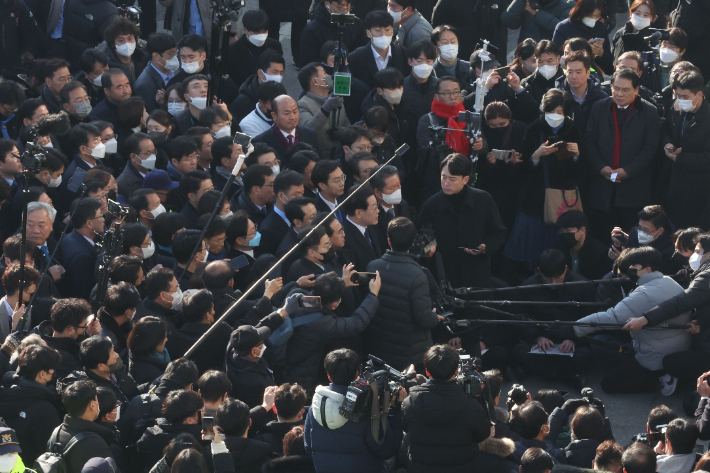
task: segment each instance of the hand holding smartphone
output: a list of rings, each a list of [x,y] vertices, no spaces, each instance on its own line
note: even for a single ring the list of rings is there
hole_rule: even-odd
[[[213,440],[215,437],[215,428],[214,430],[215,424],[214,417],[210,416],[203,416],[202,419],[202,424],[203,440]]]

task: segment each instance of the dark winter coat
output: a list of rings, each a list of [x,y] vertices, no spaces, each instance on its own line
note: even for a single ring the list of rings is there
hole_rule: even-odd
[[[283,440],[286,434],[295,427],[304,425],[304,419],[296,422],[289,422],[271,421],[261,428],[255,437],[255,439],[268,445],[271,451],[283,456]]]
[[[572,108],[569,115],[573,120],[578,130],[583,134],[585,133],[592,107],[596,102],[609,96],[606,92],[602,90],[598,84],[590,77],[587,81],[587,92],[583,103],[579,104],[576,100],[572,100],[570,104]],[[566,77],[562,77],[556,84],[556,88],[567,91],[572,95],[571,88],[567,81]]]
[[[707,20],[710,15],[710,2],[707,0],[694,2],[682,1],[678,2],[677,7],[671,14],[669,20],[670,26],[681,28],[688,36],[688,46],[683,56],[684,60],[689,61],[698,67],[701,73],[704,78],[710,77],[710,58],[707,51],[710,50],[710,24]]]
[[[496,84],[485,94],[484,101],[484,108],[494,101],[505,103],[511,111],[512,118],[522,121],[528,124],[536,119],[539,115],[539,107],[540,101],[535,99],[531,92],[523,86],[521,91],[515,92],[506,79],[503,79]],[[476,98],[475,87],[475,82],[472,86],[473,90],[467,95],[463,101],[464,107],[470,111],[474,111]],[[471,70],[471,76],[475,78],[475,73]]]
[[[567,18],[571,9],[574,5],[574,2],[567,0],[557,0],[541,2],[541,7],[534,16],[525,10],[525,0],[513,0],[505,11],[501,13],[501,22],[507,27],[512,30],[520,28],[518,43],[522,42],[527,38],[532,38],[537,42],[543,39],[551,39],[557,24]]]
[[[77,370],[80,371],[84,369],[80,359],[80,344],[75,340],[68,337],[57,338],[49,336],[42,335],[42,337],[49,347],[53,348],[61,353],[61,359],[60,363],[55,369],[54,379],[58,380],[64,378],[72,372]]]
[[[230,105],[229,110],[233,116],[231,121],[238,123],[254,110],[258,100],[257,90],[260,83],[259,78],[257,74],[253,74],[243,81],[239,87],[238,95]]]
[[[134,51],[131,57],[131,61],[133,64],[133,74],[127,63],[123,63],[118,57],[115,47],[110,47],[105,50],[108,57],[108,65],[112,68],[118,68],[122,70],[128,78],[131,85],[133,85],[145,68],[150,60],[150,55],[145,51],[137,47]]]
[[[162,375],[163,375],[168,364],[153,356],[135,356],[133,353],[129,351],[129,373],[138,385],[152,382]]]
[[[218,328],[214,330],[202,344],[195,351],[190,357],[196,364],[200,373],[210,369],[220,370],[223,367],[224,355],[229,342],[232,329],[226,322],[220,322]],[[181,327],[180,332],[187,336],[193,345],[199,338],[210,329],[211,325],[200,323],[186,323]]]
[[[85,463],[92,458],[98,457],[102,458],[113,457],[112,451],[110,447],[111,444],[118,443],[115,432],[94,422],[66,415],[64,418],[64,422],[55,429],[50,438],[50,442],[57,440],[61,446],[66,446],[70,439],[80,433],[89,432],[97,435],[88,437],[80,442],[64,457],[67,467],[67,473],[80,473]]]
[[[425,115],[431,111],[431,105],[435,94],[438,81],[435,73],[433,70],[427,81],[423,83],[419,83],[413,73],[405,77],[404,82],[402,101],[406,103],[410,110],[414,121],[417,122],[421,116]]]
[[[366,352],[382,359],[396,369],[404,371],[410,364],[423,367],[423,355],[433,344],[430,330],[438,324],[438,317],[432,310],[432,301],[430,297],[428,278],[424,271],[419,265],[415,256],[409,253],[388,251],[381,258],[373,261],[367,267],[368,272],[379,271],[382,279],[382,286],[377,298],[380,302],[376,316],[362,335],[366,346]]]
[[[633,109],[628,115],[621,131],[620,167],[628,174],[628,178],[621,185],[610,181],[599,174],[605,166],[611,167],[613,158],[615,129],[612,114],[613,99],[610,97],[594,103],[585,134],[586,148],[591,169],[591,173],[589,199],[583,204],[603,212],[609,212],[612,205],[619,207],[634,208],[642,207],[651,203],[652,177],[652,162],[656,153],[660,135],[660,122],[656,108],[645,100],[637,98]],[[615,186],[615,199],[612,203],[612,190]]]
[[[506,235],[506,229],[502,222],[495,203],[489,194],[483,191],[465,186],[461,192],[466,192],[460,216],[455,213],[450,197],[440,191],[425,202],[421,209],[418,223],[420,227],[430,223],[435,230],[437,238],[437,251],[442,255],[445,272],[447,277],[454,287],[491,287],[491,266],[490,259],[504,243]],[[476,248],[483,242],[486,246],[486,253],[474,256],[464,252],[458,247]]]
[[[315,467],[312,460],[306,455],[289,455],[271,460],[262,466],[262,473],[316,473]]]
[[[433,10],[431,21],[432,26],[445,24],[452,25],[458,29],[459,51],[459,57],[466,59],[470,57],[481,39],[490,40],[498,49],[494,51],[505,51],[505,41],[502,37],[503,32],[507,37],[507,29],[500,26],[500,16],[506,5],[496,0],[489,0],[472,3],[467,0],[438,0]]]
[[[644,41],[644,37],[650,36],[652,33],[649,29],[650,27],[636,32],[630,21],[627,21],[622,27],[617,30],[612,39],[611,50],[613,54],[613,60],[615,65],[620,56],[625,52],[634,51],[640,52],[651,51],[646,41]]]
[[[565,76],[562,67],[558,67],[557,71],[554,77],[550,79],[545,78],[538,69],[525,78],[521,80],[521,86],[527,90],[532,96],[536,103],[541,103],[543,96],[547,91],[556,87],[556,82],[559,81],[564,80]]]
[[[490,436],[490,423],[486,412],[479,401],[467,395],[455,381],[439,382],[431,380],[424,384],[412,387],[402,405],[403,415],[403,430],[408,433],[410,442],[408,453],[410,462],[409,473],[417,473],[446,471],[452,473],[474,471],[474,460],[479,450],[477,445]]]
[[[379,306],[378,297],[370,293],[363,301],[359,308],[349,317],[337,318],[333,312],[325,309],[321,310],[322,317],[310,323],[295,328],[292,336],[288,342],[286,350],[286,366],[284,372],[284,379],[292,383],[297,382],[311,393],[316,385],[316,379],[321,363],[324,348],[326,343],[334,339],[350,337],[361,333],[375,316]],[[293,319],[312,313],[312,311],[302,310],[290,315]]]
[[[239,39],[229,45],[228,55],[229,59],[227,66],[227,71],[234,84],[239,87],[252,75],[256,74],[257,70],[257,60],[261,54],[267,49],[271,49],[283,54],[283,50],[280,42],[273,38],[267,38],[265,42],[261,47],[257,47],[249,41],[244,33]],[[273,21],[270,15],[269,20]]]
[[[597,38],[604,38],[603,49],[603,56],[595,59],[596,63],[608,74],[614,70],[613,63],[613,58],[611,53],[610,44],[608,37],[607,25],[598,20],[593,28],[588,27],[579,20],[571,20],[568,18],[558,23],[555,28],[552,39],[557,45],[563,45],[566,40],[573,38],[580,37],[586,40]]]
[[[314,62],[320,63],[320,50],[325,43],[332,40],[338,41],[338,32],[337,25],[330,22],[330,14],[326,8],[324,2],[320,1],[316,6],[313,13],[313,19],[307,25],[303,31],[301,37],[300,52],[302,65]],[[343,46],[351,53],[357,48],[367,42],[367,38],[365,32],[362,20],[356,17],[354,24],[350,24],[346,26],[342,41]]]
[[[103,33],[110,23],[119,16],[116,5],[108,0],[67,0],[64,6],[64,21],[62,37],[67,43],[67,59],[71,62],[78,62],[82,54],[86,49],[93,48],[104,40]]]
[[[52,432],[62,422],[56,409],[62,404],[58,395],[39,383],[21,377],[16,385],[10,388],[0,388],[0,414],[7,426],[16,431],[22,450],[22,460],[31,466],[35,459],[47,450],[47,443]]]
[[[597,240],[587,233],[584,244],[577,255],[579,262],[579,267],[577,272],[582,276],[590,280],[602,279],[612,268],[612,262],[608,257],[608,253],[609,247]],[[555,247],[563,252],[567,257],[568,261],[567,265],[568,269],[572,270],[572,264],[570,248],[564,247],[560,240]]]
[[[65,388],[77,381],[86,380],[92,381],[99,387],[103,387],[112,390],[120,403],[128,402],[139,394],[136,383],[130,375],[120,370],[112,374],[112,379],[108,380],[97,375],[89,370],[85,369],[84,371],[75,371],[57,383],[57,391],[61,394]]]
[[[164,418],[158,418],[156,425],[148,428],[143,434],[136,444],[137,453],[140,458],[144,471],[148,471],[154,465],[162,458],[164,449],[170,442],[173,439],[182,433],[188,433],[193,435],[195,439],[201,439],[202,427],[200,424],[171,424]]]
[[[519,473],[518,465],[512,456],[515,451],[515,443],[510,438],[496,438],[491,437],[479,443],[479,454],[475,456],[473,461],[474,471],[481,473]]]
[[[374,78],[378,70],[372,47],[369,41],[368,43],[350,52],[348,56],[348,65],[353,77],[356,77],[364,82],[372,89],[377,87]],[[407,62],[404,49],[400,46],[393,43],[390,46],[391,50],[391,54],[386,67],[398,69],[405,77],[410,73],[410,68]],[[304,32],[304,38],[307,37]]]
[[[277,456],[266,443],[257,440],[227,435],[224,442],[229,451],[236,470],[240,473],[259,473],[263,464]],[[208,445],[203,448],[203,454],[208,465],[209,466],[213,464],[213,459],[210,446]]]
[[[152,316],[157,317],[167,323],[168,329],[167,335],[168,339],[166,346],[172,360],[182,357],[185,352],[192,346],[191,339],[179,331],[177,326],[181,324],[181,313],[176,310],[162,306],[156,302],[146,298],[138,305],[136,314],[133,320],[134,324],[143,317],[148,316]]]
[[[39,39],[43,37],[42,33],[44,26],[39,27],[29,8],[22,0],[1,0],[0,5],[0,63],[4,68],[13,67],[19,67],[21,55],[28,51],[36,55],[40,48]]]

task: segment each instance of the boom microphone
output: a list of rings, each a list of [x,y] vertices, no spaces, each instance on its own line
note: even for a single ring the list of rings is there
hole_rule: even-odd
[[[45,136],[49,135],[60,136],[66,134],[71,129],[71,125],[69,115],[64,111],[59,112],[61,113],[47,115],[39,119],[35,125],[31,125],[32,127],[36,127],[37,136]]]
[[[662,36],[662,33],[659,31],[657,31],[652,34],[652,35],[645,37],[644,38],[645,41],[654,40],[661,40]]]

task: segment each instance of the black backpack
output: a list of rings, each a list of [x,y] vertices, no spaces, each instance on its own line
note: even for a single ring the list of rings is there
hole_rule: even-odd
[[[67,467],[65,458],[74,447],[80,442],[89,438],[100,436],[95,433],[89,432],[82,432],[72,437],[67,444],[62,448],[58,441],[61,426],[56,429],[54,437],[49,446],[49,450],[38,457],[34,463],[32,469],[39,473],[67,473]]]

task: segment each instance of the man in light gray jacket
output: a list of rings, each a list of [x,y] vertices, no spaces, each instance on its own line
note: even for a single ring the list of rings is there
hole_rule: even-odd
[[[396,42],[406,50],[411,44],[424,39],[429,40],[432,30],[432,25],[415,7],[415,0],[388,0],[388,11],[394,19]]]
[[[302,89],[307,93],[298,101],[299,111],[299,125],[313,128],[316,132],[317,138],[318,152],[322,159],[331,159],[330,153],[334,145],[329,135],[334,119],[336,128],[350,125],[343,106],[344,100],[342,96],[333,96],[333,77],[327,74],[323,66],[318,63],[310,63],[303,67],[298,74],[298,79]]]
[[[607,393],[622,393],[655,392],[660,386],[664,395],[673,394],[677,381],[662,373],[662,358],[669,354],[688,349],[690,345],[690,333],[681,329],[646,329],[630,333],[632,338],[636,357],[618,364],[604,375],[601,381],[601,387]],[[662,302],[683,292],[683,288],[671,278],[663,276],[659,269],[662,263],[661,254],[654,248],[647,246],[625,250],[617,261],[620,271],[637,282],[638,287],[614,307],[604,312],[595,313],[579,320],[580,322],[613,323],[623,324],[631,318],[639,316]],[[588,326],[574,326],[576,336],[584,336],[601,329]],[[667,321],[668,324],[687,324],[690,320],[690,313],[685,313]]]

